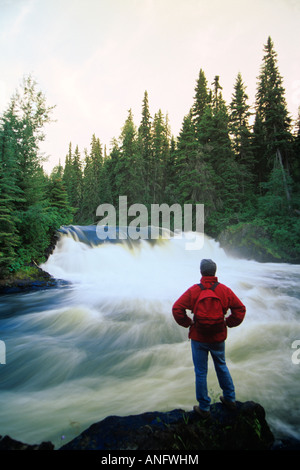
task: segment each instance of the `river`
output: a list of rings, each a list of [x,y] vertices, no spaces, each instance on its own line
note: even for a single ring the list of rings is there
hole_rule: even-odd
[[[187,251],[185,241],[181,237],[152,243],[143,239],[132,246],[128,243],[102,243],[98,245],[83,243],[69,233],[61,235],[54,251],[42,268],[53,276],[70,282],[69,286],[20,294],[0,296],[0,339],[6,345],[6,362],[0,365],[1,380],[0,389],[0,434],[31,444],[49,440],[58,448],[75,437],[92,424],[110,415],[122,416],[150,411],[168,411],[178,407],[190,411],[195,403],[194,375],[188,331],[175,323],[171,313],[172,304],[186,289],[200,279],[199,266],[201,258],[211,258],[216,262],[219,281],[228,285],[247,306],[246,320],[238,327],[229,329],[226,344],[227,362],[235,383],[238,401],[257,401],[265,408],[267,421],[276,436],[286,435],[300,438],[300,399],[299,395],[300,355],[293,347],[300,338],[300,265],[264,263],[228,257],[215,240],[205,237],[203,249]],[[210,359],[208,386],[212,402],[219,399],[220,392],[212,363]]]

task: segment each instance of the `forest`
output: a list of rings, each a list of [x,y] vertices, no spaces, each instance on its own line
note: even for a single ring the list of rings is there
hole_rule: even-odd
[[[152,118],[149,111],[149,98],[146,90],[142,101],[140,122],[136,126],[131,109],[118,137],[112,140],[110,149],[104,148],[99,137],[92,134],[89,148],[79,149],[77,144],[69,143],[63,163],[55,167],[50,175],[45,174],[39,143],[45,139],[44,126],[50,122],[54,107],[47,106],[45,97],[31,76],[24,78],[21,89],[14,94],[0,119],[0,279],[43,262],[54,234],[61,225],[75,224],[84,225],[97,223],[96,209],[100,204],[109,203],[118,206],[119,196],[127,195],[128,205],[139,203],[148,207],[152,204],[205,204],[205,234],[217,239],[225,232],[243,244],[243,238],[252,237],[257,244],[261,244],[279,261],[300,263],[300,111],[294,122],[288,112],[283,81],[278,66],[277,54],[272,40],[269,36],[263,48],[263,57],[257,80],[255,103],[250,103],[241,72],[237,74],[230,103],[226,103],[223,97],[220,77],[216,75],[212,83],[208,84],[204,70],[200,69],[195,85],[192,107],[184,118],[178,137],[172,135],[168,119],[159,109]]]

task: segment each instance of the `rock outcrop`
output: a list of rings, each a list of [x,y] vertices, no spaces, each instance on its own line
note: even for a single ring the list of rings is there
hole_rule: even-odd
[[[54,278],[49,274],[38,267],[34,267],[31,271],[30,275],[26,276],[19,277],[18,275],[8,278],[4,279],[0,279],[0,295],[12,294],[26,292],[32,292],[37,290],[53,288],[67,286],[68,282]]]
[[[30,445],[13,439],[10,437],[6,435],[7,436],[0,436],[0,451],[7,450],[43,450],[50,451],[54,450],[54,445],[50,442],[43,442],[39,444]]]
[[[220,403],[212,404],[210,417],[204,420],[193,411],[174,410],[166,413],[152,412],[125,417],[111,416],[91,426],[76,438],[58,450],[154,450],[159,451],[166,450],[170,451],[235,450],[270,450],[274,442],[274,437],[265,419],[265,412],[262,406],[253,402],[237,403],[237,409],[231,412]]]
[[[300,450],[300,441],[289,437],[281,439],[275,439],[266,421],[264,408],[257,403],[250,401],[242,403],[237,401],[236,410],[230,411],[220,403],[212,404],[211,409],[211,417],[203,419],[193,411],[188,412],[178,409],[167,412],[149,412],[124,417],[110,416],[92,425],[73,440],[58,449],[54,449],[54,445],[50,442],[31,445],[17,441],[8,436],[0,437],[0,450],[33,450],[60,451],[93,450],[109,452],[114,451],[140,451],[197,452],[208,450],[227,451],[254,450],[279,451]]]

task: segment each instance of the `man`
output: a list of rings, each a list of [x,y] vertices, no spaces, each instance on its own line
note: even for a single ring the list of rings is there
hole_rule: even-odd
[[[221,402],[232,410],[235,406],[235,390],[233,382],[225,360],[225,341],[227,337],[227,327],[237,327],[243,320],[247,309],[230,288],[218,282],[216,275],[216,263],[210,259],[203,259],[200,264],[201,280],[200,285],[196,284],[191,287],[185,292],[181,296],[174,304],[172,310],[173,316],[177,323],[183,327],[189,328],[189,337],[191,340],[192,356],[195,370],[196,392],[196,396],[199,406],[194,406],[194,410],[202,417],[208,417],[210,414],[210,400],[207,390],[207,380],[208,352],[212,357],[219,384],[223,392],[223,396],[220,397]],[[200,321],[200,317],[195,315],[195,310],[200,311],[198,307],[200,296],[204,291],[213,298],[207,299],[210,311],[218,308],[213,305],[216,303],[220,305],[222,318],[217,328],[217,320],[211,320],[208,327]],[[187,314],[185,310],[190,310],[194,315],[193,321]],[[231,314],[225,317],[225,313],[230,310]],[[208,313],[207,318],[211,317]]]

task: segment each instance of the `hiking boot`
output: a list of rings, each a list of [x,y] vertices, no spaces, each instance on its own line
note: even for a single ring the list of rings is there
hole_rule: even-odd
[[[234,401],[230,401],[226,400],[223,396],[220,396],[220,400],[227,408],[231,410],[235,410],[236,408],[236,402]]]
[[[205,411],[199,408],[199,406],[195,405],[193,408],[196,413],[203,418],[207,418],[210,417],[210,411]]]

